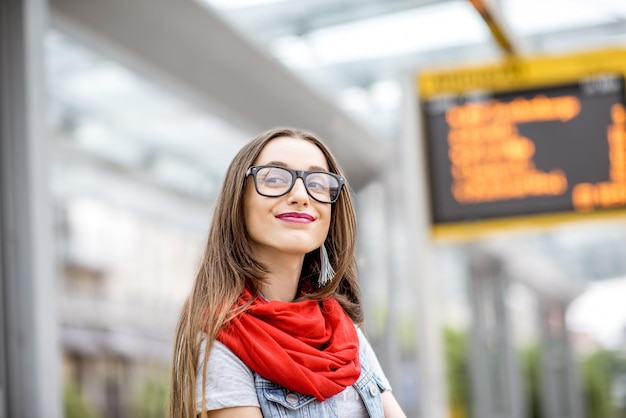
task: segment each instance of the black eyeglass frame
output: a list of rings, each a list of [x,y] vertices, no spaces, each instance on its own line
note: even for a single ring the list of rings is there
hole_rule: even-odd
[[[247,169],[245,176],[245,178],[251,175],[253,176],[253,183],[256,191],[259,195],[267,197],[280,197],[289,193],[293,188],[298,178],[302,179],[308,195],[317,202],[329,204],[333,204],[338,200],[344,185],[345,185],[345,178],[337,174],[322,170],[296,170],[286,167],[278,165],[262,165],[260,166],[252,166]],[[264,168],[276,168],[285,170],[291,173],[292,180],[290,185],[283,193],[276,195],[269,195],[261,192],[257,185],[256,176],[259,170]],[[306,179],[307,175],[315,173],[321,173],[329,175],[335,178],[338,183],[338,191],[334,199],[330,201],[323,201],[315,197],[309,190],[307,186]]]

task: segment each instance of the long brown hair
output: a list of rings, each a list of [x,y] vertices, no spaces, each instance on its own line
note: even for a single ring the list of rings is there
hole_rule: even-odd
[[[311,133],[291,128],[276,128],[263,133],[245,145],[236,155],[227,170],[221,191],[218,197],[205,249],[192,291],[185,302],[177,324],[173,354],[169,408],[169,418],[188,418],[196,416],[196,375],[202,337],[206,338],[206,348],[203,360],[203,388],[206,377],[206,367],[208,355],[219,331],[229,321],[230,307],[234,305],[246,285],[256,293],[267,274],[266,268],[254,259],[245,223],[243,209],[245,173],[254,162],[267,143],[278,137],[287,137],[309,141],[315,145],[323,152],[331,172],[342,175],[339,165],[327,147]],[[320,268],[319,251],[315,250],[305,256],[301,280],[307,280],[312,291],[304,299],[334,296],[355,324],[362,324],[363,316],[355,263],[356,241],[356,223],[350,188],[346,185],[332,208],[329,230],[325,243],[330,262],[336,274],[332,280],[321,289],[317,287],[317,274]]]

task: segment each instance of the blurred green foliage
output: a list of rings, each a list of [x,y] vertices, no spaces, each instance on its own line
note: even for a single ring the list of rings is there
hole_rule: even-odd
[[[69,383],[64,385],[63,395],[64,413],[65,418],[99,418],[99,415],[94,408],[90,406],[88,402],[83,398],[77,386],[73,384]]]
[[[521,359],[521,368],[523,377],[524,397],[526,416],[529,418],[541,418],[542,416],[541,411],[539,381],[539,364],[540,360],[539,355],[539,349],[534,345],[526,347],[520,351]]]
[[[470,406],[469,384],[470,378],[468,368],[468,345],[466,333],[448,328],[444,330],[445,346],[447,383],[448,387],[448,397],[450,405],[450,416],[453,418],[463,418],[469,416]]]
[[[584,418],[626,418],[626,354],[618,351],[599,350],[580,359],[579,372],[583,394]],[[451,418],[472,418],[469,367],[469,350],[467,333],[450,329],[444,329],[449,409]],[[540,363],[541,351],[534,344],[519,351],[523,381],[526,418],[544,418],[541,408]]]
[[[133,407],[133,417],[142,418],[165,418],[167,411],[168,389],[168,379],[159,377],[153,377],[144,381],[137,391]]]
[[[600,418],[619,418],[626,417],[626,399],[623,399],[626,395],[623,391],[626,388],[622,387],[622,393],[617,393],[618,383],[626,381],[626,354],[617,351],[607,350],[598,350],[584,359],[582,363],[582,372],[587,413],[587,417]]]
[[[125,407],[123,412],[125,416],[136,418],[165,418],[167,411],[167,404],[169,383],[167,378],[161,377],[150,377],[142,381],[137,389],[133,392],[132,404]],[[82,395],[77,385],[70,383],[64,384],[64,418],[100,418],[103,416]]]

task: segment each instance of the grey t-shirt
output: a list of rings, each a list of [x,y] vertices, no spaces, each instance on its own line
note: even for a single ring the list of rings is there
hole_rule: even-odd
[[[205,402],[204,406],[207,411],[232,407],[245,406],[251,406],[260,407],[254,383],[254,376],[252,370],[227,347],[219,341],[215,341],[211,349],[208,361],[205,385]],[[342,392],[334,396],[340,417],[356,418],[369,416],[358,393],[353,387],[349,386]],[[361,330],[357,328],[357,332],[361,346],[365,351],[366,357],[370,368],[381,379],[384,386],[390,388],[389,383],[371,346]],[[202,363],[207,342],[203,339],[199,359],[199,364],[197,368],[196,387],[196,398],[197,412],[200,413],[202,409],[202,400],[203,370]]]

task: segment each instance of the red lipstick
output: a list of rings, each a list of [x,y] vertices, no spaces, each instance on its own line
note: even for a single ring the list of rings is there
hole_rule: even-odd
[[[314,217],[306,213],[300,212],[287,212],[276,215],[276,219],[277,218],[284,221],[298,223],[312,223],[315,219]]]

